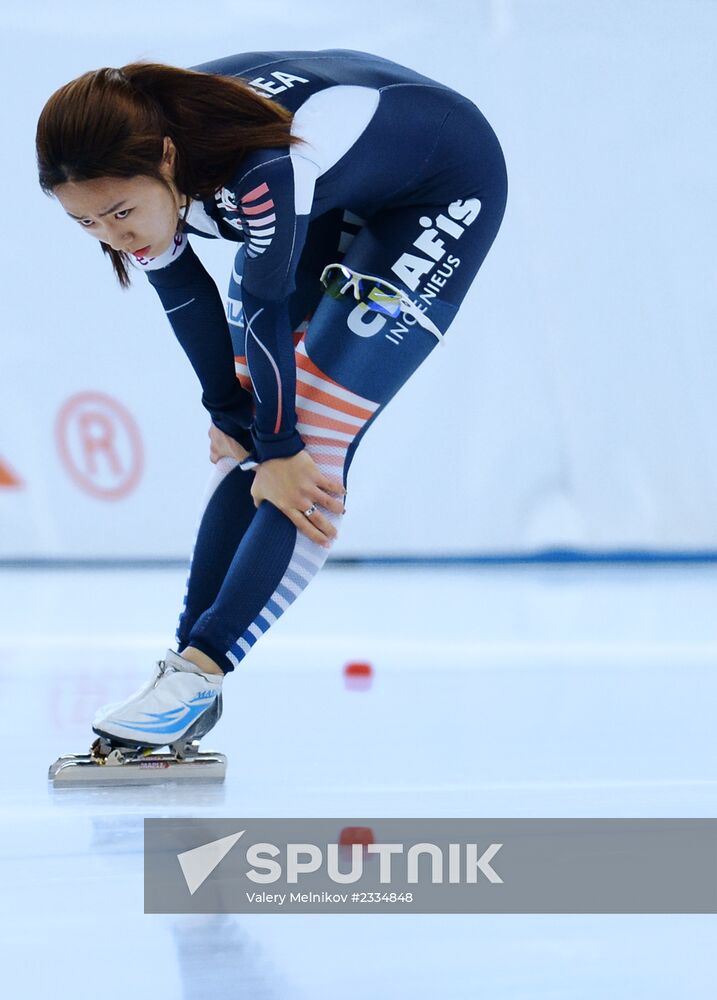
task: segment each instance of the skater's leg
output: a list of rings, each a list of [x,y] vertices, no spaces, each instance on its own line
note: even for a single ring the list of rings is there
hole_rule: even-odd
[[[416,318],[417,309],[442,335],[448,330],[495,239],[503,219],[507,197],[507,175],[504,157],[496,135],[479,110],[467,99],[452,111],[442,128],[431,162],[425,165],[426,182],[410,198],[418,201],[383,212],[370,219],[350,246],[342,263],[356,273],[376,276],[400,288],[414,306],[395,318],[369,311],[363,303],[351,302],[348,307],[325,296],[305,339],[305,349],[316,366],[347,389],[370,397],[381,404],[349,445],[344,472],[346,476],[357,447],[372,422],[437,345],[439,339]],[[438,386],[432,410],[451,433],[451,389]]]
[[[237,460],[224,456],[214,465],[201,506],[201,512],[193,545],[183,605],[176,632],[179,653],[209,673],[221,673],[220,668],[206,652],[189,645],[189,636],[196,621],[214,602],[238,547],[256,512],[251,492],[254,472],[241,470]],[[296,289],[291,301],[290,316],[296,330],[295,340],[299,339],[305,328],[304,318],[316,305],[321,295],[319,279],[322,248],[338,246],[341,241],[342,213],[338,211],[327,215],[312,228],[297,272]],[[234,349],[237,377],[250,392],[254,390],[246,369],[245,340],[241,303],[242,256],[238,253],[228,287],[226,312]]]
[[[344,481],[357,446],[365,430],[437,344],[437,338],[408,312],[395,320],[366,310],[352,300],[322,297],[304,338],[296,344],[298,430],[320,471]],[[384,277],[400,287],[444,334],[496,236],[505,206],[505,166],[493,133],[482,136],[482,154],[493,153],[493,170],[477,188],[467,182],[460,186],[460,165],[449,179],[456,182],[445,199],[393,209],[369,220],[348,249],[342,263],[358,272]],[[215,602],[196,622],[188,640],[228,672],[238,665],[259,638],[307,586],[325,562],[327,550],[306,538],[279,510],[263,501],[238,548]],[[419,260],[418,254],[406,255],[405,248],[423,234],[422,246],[431,247],[433,255]],[[335,528],[342,516],[324,511]],[[461,122],[452,123],[460,132]],[[486,170],[485,154],[480,161]]]
[[[215,600],[205,605],[203,614],[184,618],[181,639],[186,653],[201,667],[218,663],[225,672],[232,670],[262,632],[282,613],[325,562],[328,552],[322,546],[311,542],[271,503],[264,501],[259,507],[236,548],[228,570],[223,566],[224,579]],[[357,229],[349,214],[338,210],[320,219],[311,229],[296,276],[296,290],[290,303],[290,317],[294,330],[295,345],[299,346],[307,328],[307,317],[321,300],[323,290],[318,278],[326,261],[342,252],[341,248]],[[238,256],[230,284],[227,313],[234,346],[237,377],[250,392],[253,388],[247,367],[241,302],[241,255]],[[341,472],[343,449],[332,455],[314,455],[322,470],[333,476]],[[369,419],[374,407],[371,403],[363,419]],[[333,524],[339,516],[326,512]],[[204,588],[201,603],[205,602],[209,592]],[[356,404],[364,402],[356,396]]]
[[[236,459],[224,456],[214,465],[201,506],[201,513],[193,545],[183,605],[176,632],[179,651],[185,654],[191,630],[198,617],[214,603],[237,548],[256,512],[250,491],[254,472],[241,470]],[[212,663],[199,662],[190,654],[188,658],[213,673]]]
[[[433,334],[406,318],[388,323],[378,315],[382,336],[355,335],[355,303],[324,298],[312,319],[306,337],[296,345],[298,429],[312,458],[324,474],[345,478],[358,443],[367,427],[438,343]],[[308,539],[273,505],[264,501],[243,538],[213,606],[196,622],[189,639],[191,646],[203,651],[226,671],[235,668],[258,640],[308,585],[327,559],[326,549]],[[421,206],[390,214],[365,226],[343,262],[362,273],[385,274],[386,252],[394,251],[405,235],[429,209],[440,214],[440,206]],[[462,261],[463,275],[453,283],[454,299],[436,298],[431,313],[442,332],[446,330],[495,233],[489,221],[481,230],[475,218],[476,231],[463,230]],[[337,529],[342,516],[323,511]]]

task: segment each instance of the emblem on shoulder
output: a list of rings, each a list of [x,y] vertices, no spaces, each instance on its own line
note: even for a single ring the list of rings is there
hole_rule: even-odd
[[[238,212],[236,197],[229,189],[223,187],[215,193],[215,199],[220,207],[226,211],[231,212]]]

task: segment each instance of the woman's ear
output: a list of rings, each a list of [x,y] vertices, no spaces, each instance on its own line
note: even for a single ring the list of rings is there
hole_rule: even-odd
[[[171,137],[165,136],[163,144],[163,161],[168,163],[169,165],[173,165],[176,152],[176,148]]]
[[[174,179],[176,164],[176,147],[170,137],[165,136],[163,142],[163,153],[159,168],[161,174],[167,182],[174,184]]]

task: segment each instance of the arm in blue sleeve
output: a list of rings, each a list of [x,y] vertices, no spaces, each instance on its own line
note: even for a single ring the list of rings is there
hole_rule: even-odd
[[[295,287],[296,267],[307,235],[314,174],[309,164],[273,150],[262,152],[244,171],[232,188],[232,197],[246,240],[242,285],[242,298],[245,327],[247,364],[254,391],[255,415],[250,429],[257,461],[293,456],[305,447],[296,425],[296,365],[293,337],[289,316],[289,299]]]
[[[203,391],[202,402],[217,427],[241,443],[249,451],[253,444],[249,431],[253,414],[253,399],[236,378],[233,346],[222,299],[215,283],[202,264],[184,235],[178,244],[181,248],[168,265],[147,270],[148,281],[155,287],[176,336],[198,376]]]
[[[297,419],[295,408],[296,378],[296,361],[286,298],[276,301],[256,297],[244,285],[242,293],[245,320],[247,365],[254,389],[256,414],[251,429],[255,453],[259,461],[281,457],[290,457],[304,448],[304,443],[296,428]]]

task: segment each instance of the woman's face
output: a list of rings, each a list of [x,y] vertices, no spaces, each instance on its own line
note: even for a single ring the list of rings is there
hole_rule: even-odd
[[[173,183],[173,149],[168,149],[169,157],[162,161],[160,171],[169,183],[169,188],[156,178],[143,175],[127,178],[105,177],[88,180],[67,182],[57,186],[53,192],[64,208],[89,235],[107,244],[116,250],[143,256],[157,257],[171,246],[175,234],[180,210],[183,200]]]

